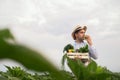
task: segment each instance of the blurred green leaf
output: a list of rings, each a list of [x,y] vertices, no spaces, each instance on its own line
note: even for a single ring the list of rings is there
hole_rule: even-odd
[[[96,62],[95,61],[91,59],[90,64],[86,67],[89,72],[96,72],[97,66]]]
[[[0,30],[0,39],[14,39],[14,38],[9,29],[4,29]]]
[[[5,59],[7,58],[12,59],[20,63],[26,67],[26,68],[37,71],[38,72],[43,72],[44,74],[45,75],[40,75],[36,74],[34,75],[30,74],[23,70],[19,67],[12,67],[6,66],[8,70],[6,71],[8,72],[1,72],[0,70],[0,80],[120,80],[120,73],[116,73],[112,72],[105,67],[97,66],[97,63],[95,61],[91,60],[91,63],[87,66],[84,65],[81,61],[82,60],[76,59],[69,59],[65,53],[62,59],[62,65],[64,68],[65,60],[67,60],[67,63],[72,72],[72,73],[65,71],[66,70],[61,71],[59,70],[45,58],[41,55],[41,51],[40,53],[31,49],[27,47],[16,43],[11,43],[6,40],[12,39],[11,40],[15,41],[15,40],[13,36],[8,29],[2,29],[4,30],[0,30],[0,59]],[[65,47],[64,50],[68,50],[68,48],[74,48],[70,45],[69,45]],[[83,48],[82,51],[86,52],[88,47],[89,46],[87,46]]]
[[[74,48],[71,44],[67,44],[64,48],[63,52],[66,52],[64,51],[68,52],[69,49],[74,49]]]
[[[62,69],[64,70],[65,61],[67,58],[67,54],[63,54],[65,55],[62,57]]]
[[[120,74],[116,74],[112,72],[105,67],[97,66],[97,63],[93,60],[91,58],[91,60],[88,66],[86,66],[82,63],[80,59],[71,59],[66,56],[65,58],[65,53],[63,57],[64,58],[63,60],[64,63],[66,61],[64,59],[67,59],[67,61],[68,65],[72,72],[75,76],[77,80],[119,80],[120,78]]]
[[[2,76],[0,76],[0,80],[8,80],[8,79]]]
[[[68,64],[68,65],[72,71],[75,75],[78,80],[85,80],[86,78],[89,73],[86,68],[85,65],[81,62],[82,61],[78,59],[74,60],[67,58]]]
[[[9,30],[7,29],[3,30],[1,30],[0,33],[1,37],[0,35],[0,59],[4,59],[7,58],[12,59],[19,62],[19,63],[23,64],[26,68],[37,71],[47,71],[51,73],[51,75],[55,77],[59,80],[65,80],[65,79],[63,76],[62,78],[63,74],[59,72],[59,70],[55,67],[46,59],[40,54],[42,53],[39,53],[31,49],[19,44],[15,44],[9,43],[3,39],[5,38],[9,38],[13,39],[13,37]]]

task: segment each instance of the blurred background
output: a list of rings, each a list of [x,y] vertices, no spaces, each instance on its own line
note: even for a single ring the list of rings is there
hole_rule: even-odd
[[[73,43],[74,41],[71,36],[71,33],[74,28],[78,24],[82,26],[86,25],[88,27],[87,34],[90,34],[93,40],[94,46],[96,47],[99,57],[97,61],[98,65],[105,66],[109,69],[115,72],[120,72],[120,62],[119,64],[120,58],[120,36],[119,38],[120,32],[120,4],[119,6],[120,1],[118,0],[66,0],[0,0],[0,29],[7,28],[9,28],[16,39],[17,42],[21,44],[25,45],[38,51],[42,51],[44,56],[46,57],[54,64],[59,68],[61,68],[61,59],[63,55],[63,47],[69,43]],[[12,66],[17,66],[17,65],[21,66],[21,64],[17,63],[14,61],[7,59],[5,60],[0,60],[0,70],[4,71],[7,69],[3,66],[5,65]],[[67,67],[65,69],[69,70]]]

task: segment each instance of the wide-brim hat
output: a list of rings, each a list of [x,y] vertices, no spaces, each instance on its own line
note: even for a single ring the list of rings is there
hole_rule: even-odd
[[[77,25],[73,31],[72,34],[73,39],[75,40],[76,39],[75,34],[76,32],[81,30],[85,30],[86,33],[87,27],[85,26],[81,27],[80,25]]]

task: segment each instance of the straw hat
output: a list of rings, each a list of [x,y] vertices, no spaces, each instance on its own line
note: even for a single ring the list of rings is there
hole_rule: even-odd
[[[77,25],[73,31],[72,34],[73,39],[75,40],[76,39],[75,34],[76,32],[81,30],[85,30],[86,33],[87,27],[85,26],[81,27],[80,25]]]

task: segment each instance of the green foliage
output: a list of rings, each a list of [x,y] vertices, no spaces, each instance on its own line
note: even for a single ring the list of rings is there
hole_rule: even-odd
[[[53,65],[46,59],[40,54],[42,53],[39,53],[29,48],[28,48],[25,46],[15,43],[9,43],[7,40],[11,39],[13,42],[15,41],[12,35],[8,29],[2,29],[4,30],[0,30],[0,36],[1,34],[0,39],[0,59],[4,59],[7,58],[17,61],[25,66],[26,68],[40,72],[48,71],[51,75],[52,76],[53,76],[58,80],[65,80],[65,77],[63,77],[63,74]]]
[[[87,45],[76,50],[75,51],[73,45],[69,44],[67,44],[64,48],[63,52],[66,52],[64,51],[69,52],[69,50],[73,50],[70,52],[77,52],[84,53],[89,52],[88,45]]]
[[[8,66],[5,67],[8,69],[7,72],[10,76],[16,77],[20,77],[25,75],[25,71],[23,69],[22,71],[20,67],[12,67],[12,68]]]
[[[87,45],[83,47],[81,47],[78,51],[78,52],[83,53],[89,52],[88,45]]]
[[[62,69],[64,70],[65,61],[67,57],[67,54],[64,54],[62,58]]]
[[[12,68],[7,66],[6,67],[8,70],[5,72],[0,72],[0,74],[4,79],[3,80],[5,79],[10,80],[54,80],[54,78],[52,78],[52,77],[49,73],[45,72],[41,73],[42,74],[34,73],[36,74],[31,74],[23,70],[19,67],[12,67]],[[1,78],[0,77],[0,79],[1,79]]]
[[[1,40],[6,39],[14,39],[14,38],[10,31],[8,30],[10,29],[2,29],[4,30],[0,30],[0,39],[3,39]]]
[[[105,67],[98,66],[96,62],[95,61],[91,59],[90,62],[91,63],[87,66],[84,65],[84,63],[82,63],[80,59],[69,59],[71,58],[67,57],[67,54],[66,52],[63,56],[62,61],[62,66],[64,70],[64,66],[66,59],[67,61],[67,63],[68,65],[75,77],[73,80],[75,79],[76,80],[120,80],[120,73],[114,73],[109,70]],[[89,51],[88,49],[88,45],[86,45],[86,46],[81,48],[77,50],[77,52],[84,53],[85,53]]]
[[[41,55],[41,52],[39,53],[27,47],[16,43],[14,38],[13,36],[8,29],[2,29],[4,30],[0,30],[0,59],[4,59],[8,58],[19,62],[20,63],[28,69],[36,71],[40,73],[41,74],[35,73],[36,74],[31,74],[24,70],[23,70],[19,67],[12,67],[6,66],[7,69],[9,69],[5,72],[0,71],[0,80],[120,80],[120,73],[114,73],[110,71],[105,67],[98,66],[95,61],[91,60],[91,63],[87,66],[84,65],[81,61],[82,60],[76,59],[69,59],[65,53],[62,59],[62,64],[64,68],[65,61],[67,60],[67,63],[72,72],[72,73],[65,71],[66,70],[61,71],[59,70],[51,63]],[[69,45],[65,46],[64,51],[67,51],[67,53],[69,49],[74,49],[74,48],[71,44],[67,44]],[[88,46],[86,46],[82,48],[81,47],[80,52],[87,52]],[[11,43],[7,40],[11,40],[14,42],[12,43]]]
[[[79,80],[120,80],[120,74],[117,74],[112,72],[105,67],[97,66],[96,62],[95,61],[91,59],[91,61],[89,65],[87,66],[86,66],[82,63],[80,59],[71,59],[66,56],[65,58],[64,56],[67,54],[63,54],[65,55],[63,56],[64,60],[62,60],[62,63],[64,67],[65,60],[66,58],[67,59],[67,63],[72,72],[75,76],[76,79]]]
[[[68,53],[69,49],[73,49],[75,48],[71,45],[71,44],[69,44],[65,46],[63,52],[67,51]]]
[[[50,76],[52,75],[48,72],[36,73],[32,74],[24,70],[19,67],[12,67],[6,66],[7,70],[8,69],[6,72],[2,72],[1,70],[0,75],[0,80],[59,80],[55,78],[56,77]],[[74,80],[75,78],[72,73],[65,71],[59,71],[65,75],[62,77],[66,77],[66,80]]]

